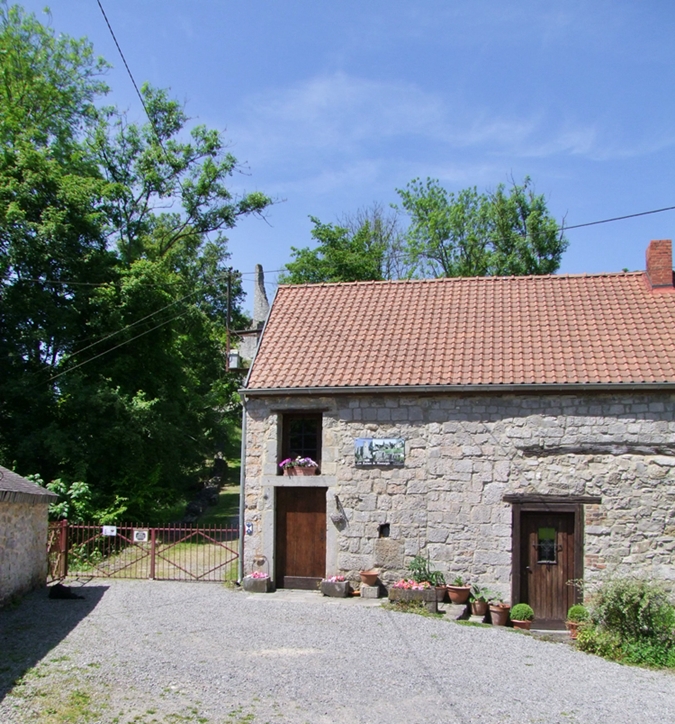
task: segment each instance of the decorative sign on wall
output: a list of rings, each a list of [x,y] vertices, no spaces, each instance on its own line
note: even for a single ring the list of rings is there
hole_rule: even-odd
[[[357,438],[355,441],[355,461],[357,466],[387,465],[391,466],[402,465],[405,463],[405,440],[402,438],[384,438],[380,439],[366,438]]]

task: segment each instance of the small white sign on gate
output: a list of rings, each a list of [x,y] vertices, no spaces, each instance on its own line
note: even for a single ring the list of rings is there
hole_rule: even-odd
[[[102,526],[102,536],[116,536],[117,534],[117,526]]]
[[[146,529],[135,529],[133,532],[133,541],[137,543],[143,542],[147,542],[149,539],[149,531]]]

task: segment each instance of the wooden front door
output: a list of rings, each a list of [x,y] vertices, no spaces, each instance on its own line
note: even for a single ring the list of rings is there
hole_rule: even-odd
[[[574,513],[558,512],[522,512],[521,524],[520,600],[529,604],[535,611],[535,626],[547,628],[563,628],[568,608],[576,602],[576,591],[574,586],[567,583],[575,579],[575,558]]]
[[[288,588],[315,589],[325,574],[326,560],[326,487],[276,487],[276,511],[275,582],[277,587]]]

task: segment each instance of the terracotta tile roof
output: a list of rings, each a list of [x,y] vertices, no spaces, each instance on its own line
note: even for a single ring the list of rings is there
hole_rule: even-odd
[[[652,291],[642,272],[598,275],[473,278],[283,286],[277,292],[246,389],[322,387],[452,385],[489,385],[675,382],[675,294]]]

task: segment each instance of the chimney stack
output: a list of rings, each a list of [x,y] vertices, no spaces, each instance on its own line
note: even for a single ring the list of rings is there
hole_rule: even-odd
[[[653,289],[673,289],[672,242],[668,238],[667,240],[652,240],[649,245],[646,252],[646,272],[648,281]]]

